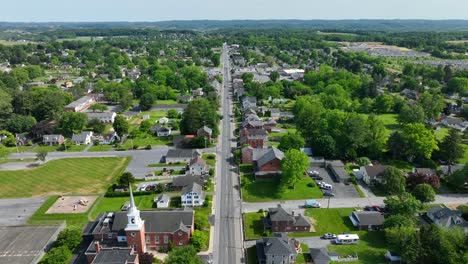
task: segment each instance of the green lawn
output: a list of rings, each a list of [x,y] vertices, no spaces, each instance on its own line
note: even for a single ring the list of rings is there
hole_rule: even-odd
[[[13,171],[0,171],[0,197],[4,198],[42,196],[53,194],[71,194],[76,193],[80,194],[104,192],[113,181],[115,176],[121,174],[130,162],[130,158],[108,158],[72,158],[53,160],[39,167],[25,170]]]
[[[8,152],[11,153],[22,153],[26,151],[32,147],[33,146],[20,146],[16,147],[8,147]]]
[[[33,152],[37,152],[42,149],[44,149],[48,151],[49,152],[60,151],[75,152],[79,152],[83,151],[86,147],[86,145],[67,145],[66,150],[64,146],[44,146],[40,145],[42,146],[37,146],[32,149]]]
[[[57,150],[61,147],[59,146],[41,146],[43,145],[39,146],[39,145],[35,147],[30,151],[35,152],[39,152],[39,150],[45,150],[49,152],[59,151]]]
[[[76,225],[82,227],[89,221],[87,217],[87,213],[73,214],[44,214],[55,202],[60,196],[50,196],[44,203],[30,218],[28,221],[28,224],[35,225],[50,225],[59,224],[66,221],[67,225]]]
[[[196,223],[199,222],[197,219],[204,219],[204,221],[209,222],[209,218],[211,214],[211,204],[210,206],[204,207],[194,207],[195,214],[194,219],[195,217],[195,222]],[[208,249],[209,245],[210,232],[210,228],[205,229],[203,230],[198,228],[195,224],[195,227],[196,229],[201,231],[207,235],[208,239],[206,242],[206,243],[202,249],[200,250],[204,251]]]
[[[94,145],[88,149],[88,152],[97,152],[108,151],[112,150],[112,145]]]
[[[206,153],[202,155],[202,157],[206,162],[209,166],[214,167],[216,162],[216,155],[214,154],[208,154]]]
[[[313,218],[315,222],[314,226],[316,231],[315,234],[316,236],[320,236],[326,233],[332,233],[336,234],[344,232],[348,232],[356,230],[352,224],[351,220],[349,218],[350,213],[355,209],[351,208],[328,208],[330,209],[323,208],[318,209],[307,209],[305,213],[306,216]],[[321,205],[324,207],[327,205]]]
[[[309,177],[305,177],[296,184],[295,189],[282,189],[279,180],[262,180],[254,181],[253,176],[243,175],[241,181],[243,196],[243,201],[248,202],[262,202],[278,200],[294,200],[316,198],[321,198],[323,195],[319,188],[315,184],[313,180]],[[313,187],[306,186],[313,183]]]
[[[271,231],[267,230],[264,232],[263,226],[263,222],[264,214],[266,215],[266,211],[265,213],[260,213],[256,212],[254,213],[244,213],[243,216],[244,228],[245,236],[245,240],[251,240],[258,239],[264,236],[268,236],[271,235]]]
[[[302,252],[297,255],[296,263],[307,263],[307,262],[310,258],[309,247],[305,244],[301,244],[301,246]]]
[[[101,213],[109,211],[120,211],[122,206],[126,201],[130,201],[130,197],[103,197],[93,210],[91,216],[94,219]],[[139,210],[147,210],[153,208],[153,201],[154,195],[145,195],[141,196],[134,196],[135,202]]]
[[[0,164],[2,164],[12,162],[34,162],[38,160],[34,158],[26,158],[24,159],[0,159]]]
[[[385,259],[384,255],[387,251],[385,240],[384,233],[379,231],[372,231],[370,232],[363,231],[359,232],[352,232],[359,234],[360,238],[359,244],[355,245],[332,245],[327,248],[330,250],[338,253],[341,255],[357,254],[360,260],[356,262],[345,262],[348,263],[375,264],[378,263],[387,263]]]
[[[69,152],[80,152],[84,150],[87,146],[88,145],[69,145],[71,146],[67,146],[66,151]]]
[[[468,145],[464,144],[466,145],[463,145],[464,151],[464,156],[459,160],[458,161],[459,164],[468,164]]]
[[[143,148],[149,145],[153,146],[156,145],[168,145],[172,144],[172,137],[157,137],[150,134],[142,133],[142,135],[141,136],[134,139],[127,139],[123,146],[125,149],[129,149],[136,146]]]
[[[386,135],[388,136],[395,131],[401,129],[401,127],[397,120],[397,114],[380,114],[382,115],[377,115],[378,119],[379,119],[383,122],[386,129]]]

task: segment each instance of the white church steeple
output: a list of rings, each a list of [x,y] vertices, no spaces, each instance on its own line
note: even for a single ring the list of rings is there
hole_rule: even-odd
[[[130,187],[130,201],[131,205],[127,213],[127,214],[128,221],[125,230],[140,230],[144,224],[144,222],[140,217],[140,212],[137,208],[135,204],[131,186]]]

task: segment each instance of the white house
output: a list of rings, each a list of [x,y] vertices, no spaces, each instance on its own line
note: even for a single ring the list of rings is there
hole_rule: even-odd
[[[154,198],[154,200],[153,200],[157,208],[168,208],[169,206],[170,200],[170,196],[166,194],[160,194],[159,196]]]
[[[201,206],[204,204],[205,198],[205,194],[202,188],[202,186],[197,183],[193,182],[192,183],[182,189],[181,196],[182,206]]]
[[[171,135],[171,128],[162,126],[153,126],[151,129],[151,131],[157,135],[159,137],[166,137],[170,135]]]
[[[159,124],[164,125],[162,124],[167,124],[169,121],[170,120],[166,117],[161,117],[158,122]]]
[[[187,174],[190,175],[194,176],[197,175],[197,176],[202,175],[209,173],[209,166],[207,165],[205,160],[203,160],[203,158],[199,156],[197,156],[190,160],[189,166],[188,164]]]
[[[104,123],[113,123],[117,114],[114,112],[105,112],[99,113],[89,112],[85,114],[88,116],[88,121],[93,119],[97,119]]]
[[[102,135],[96,138],[98,141],[100,145],[108,145],[112,144],[117,141],[120,141],[120,138],[116,132],[110,132],[110,133]]]
[[[75,144],[78,145],[86,145],[92,143],[93,133],[92,131],[84,131],[79,134],[73,134],[71,141]]]
[[[376,165],[370,166],[372,165],[369,165],[365,166],[364,165],[356,175],[358,179],[362,179],[367,185],[370,185],[377,182],[382,184],[383,180],[383,174],[385,170],[385,169],[390,166],[382,165]]]

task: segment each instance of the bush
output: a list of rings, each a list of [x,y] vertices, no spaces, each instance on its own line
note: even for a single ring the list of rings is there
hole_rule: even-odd
[[[265,212],[264,211],[263,209],[260,209],[256,212],[261,213]]]
[[[129,197],[130,195],[130,193],[128,192],[119,192],[107,191],[104,196],[107,197]],[[133,193],[133,196],[137,196],[150,195],[154,193],[155,192],[149,191],[138,191]]]
[[[190,240],[192,245],[193,245],[198,252],[205,248],[206,248],[208,241],[208,235],[204,232],[197,230],[195,230]]]
[[[72,252],[65,246],[59,246],[61,247],[56,247],[52,248],[49,252],[47,252],[43,260],[39,263],[44,264],[51,264],[64,263],[68,263],[72,256]]]
[[[152,146],[150,145],[148,145],[144,148],[147,150],[151,150],[152,148]]]
[[[215,172],[215,169],[214,168],[210,168],[209,173],[210,176],[214,176]]]
[[[134,146],[133,144],[133,149],[135,150],[139,148],[139,145],[135,144]]]
[[[316,186],[315,183],[311,182],[307,184],[307,186],[312,188]]]
[[[67,247],[70,251],[72,251],[81,243],[82,239],[82,231],[80,227],[75,226],[71,226],[66,228],[60,232],[54,245],[54,247],[59,247],[63,246]]]

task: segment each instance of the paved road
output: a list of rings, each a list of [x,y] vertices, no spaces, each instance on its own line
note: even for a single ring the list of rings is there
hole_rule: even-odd
[[[222,58],[223,66],[224,86],[221,92],[222,104],[221,110],[223,117],[221,124],[221,128],[220,143],[218,143],[218,155],[216,185],[215,215],[214,256],[214,263],[225,264],[243,263],[243,257],[241,205],[239,186],[239,176],[236,171],[231,154],[236,143],[232,140],[233,136],[234,124],[230,122],[231,107],[231,103],[228,98],[229,94],[230,80],[229,63],[227,46],[224,45]]]
[[[7,199],[0,199],[0,226],[17,226],[24,225],[31,216],[43,203],[47,198],[43,197],[41,198],[29,198]]]
[[[317,199],[317,201],[322,204],[322,208],[343,208],[362,207],[368,205],[383,205],[385,197],[369,197],[367,198],[329,198]],[[261,209],[266,209],[276,207],[278,203],[282,205],[282,207],[289,209],[296,209],[303,208],[305,200],[289,200],[287,201],[266,202],[258,203],[248,203],[244,202],[242,207],[244,213],[252,212],[256,212]],[[462,194],[445,194],[443,195],[437,195],[434,204],[468,204],[468,195]]]
[[[130,172],[137,178],[144,178],[146,174],[147,174],[157,169],[148,167],[146,167],[150,164],[159,163],[162,157],[166,155],[168,150],[172,147],[164,146],[158,146],[153,148],[150,150],[138,150],[116,151],[94,152],[50,152],[47,157],[47,161],[48,160],[63,158],[92,157],[132,157],[132,160],[126,170]],[[30,158],[35,158],[36,153],[12,153],[9,157],[13,159]]]

